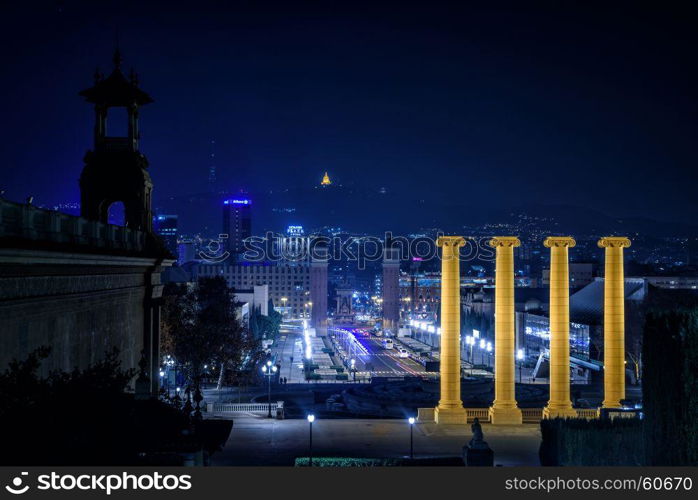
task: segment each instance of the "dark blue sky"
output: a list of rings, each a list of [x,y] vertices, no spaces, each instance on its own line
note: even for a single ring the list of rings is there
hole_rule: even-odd
[[[464,3],[468,2],[275,2],[253,1],[201,2],[17,2],[3,6],[0,21],[2,116],[0,123],[1,186],[7,198],[19,200],[32,193],[39,204],[78,200],[78,180],[85,150],[90,147],[93,111],[76,93],[91,85],[95,65],[109,72],[117,26],[126,70],[132,66],[140,73],[141,85],[156,101],[141,111],[142,150],[149,158],[157,197],[205,190],[210,139],[216,139],[217,166],[225,188],[251,190],[317,183],[326,169],[337,182],[404,192],[406,199],[461,199],[469,204],[565,204],[592,206],[613,215],[643,215],[691,223],[698,216],[696,158],[697,116],[696,15],[663,2],[652,9],[616,2]]]

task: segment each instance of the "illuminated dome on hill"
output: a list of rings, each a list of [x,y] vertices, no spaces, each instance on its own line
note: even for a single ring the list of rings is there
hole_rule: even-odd
[[[321,186],[328,186],[332,184],[332,183],[326,171],[321,182]]]

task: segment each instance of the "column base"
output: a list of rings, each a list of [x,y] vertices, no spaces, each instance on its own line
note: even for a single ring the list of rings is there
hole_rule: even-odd
[[[440,408],[437,406],[434,410],[434,421],[438,424],[467,424],[467,414],[465,408],[461,407],[451,408]]]
[[[489,408],[490,423],[496,425],[518,425],[522,424],[522,412],[518,407],[508,408],[499,408],[494,406]]]
[[[543,410],[543,419],[566,418],[577,418],[577,413],[575,409],[571,407],[567,408],[551,408],[547,405]]]
[[[419,423],[431,423],[435,421],[434,415],[435,411],[435,408],[418,408],[418,414],[417,419]]]
[[[602,404],[601,408],[618,409],[623,407],[619,400],[610,401],[604,400]]]

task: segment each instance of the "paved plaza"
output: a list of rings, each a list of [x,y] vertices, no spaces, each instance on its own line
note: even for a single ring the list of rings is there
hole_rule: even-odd
[[[212,458],[212,465],[226,466],[235,465],[266,465],[291,466],[297,456],[308,456],[309,423],[302,419],[277,420],[253,415],[235,417],[233,429],[223,450],[214,454]],[[317,419],[313,425],[313,456],[335,456],[376,458],[409,456],[410,430],[406,421],[393,419]],[[483,423],[484,438],[495,452],[495,465],[508,466],[539,466],[538,453],[540,442],[539,424],[527,424],[515,426],[494,426]],[[439,425],[431,423],[418,424],[414,425],[414,457],[430,457],[461,456],[463,446],[472,438],[471,426]]]

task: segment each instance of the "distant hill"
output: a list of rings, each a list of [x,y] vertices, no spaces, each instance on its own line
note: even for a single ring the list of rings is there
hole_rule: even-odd
[[[617,218],[589,208],[561,205],[528,204],[504,208],[493,205],[468,205],[466,193],[462,203],[439,204],[423,200],[412,199],[393,192],[331,185],[327,187],[307,187],[240,194],[230,193],[206,193],[173,197],[160,201],[156,206],[163,212],[176,213],[179,217],[181,233],[217,234],[221,230],[222,200],[231,196],[244,196],[253,200],[253,231],[258,234],[267,230],[282,231],[289,225],[303,225],[307,230],[325,227],[340,227],[349,232],[374,234],[391,231],[397,234],[415,233],[425,228],[439,228],[449,232],[460,232],[466,227],[472,228],[489,224],[509,224],[519,227],[524,220],[527,226],[553,233],[581,235],[621,234],[657,237],[674,236],[683,237],[698,236],[698,227],[658,221],[643,217]]]

